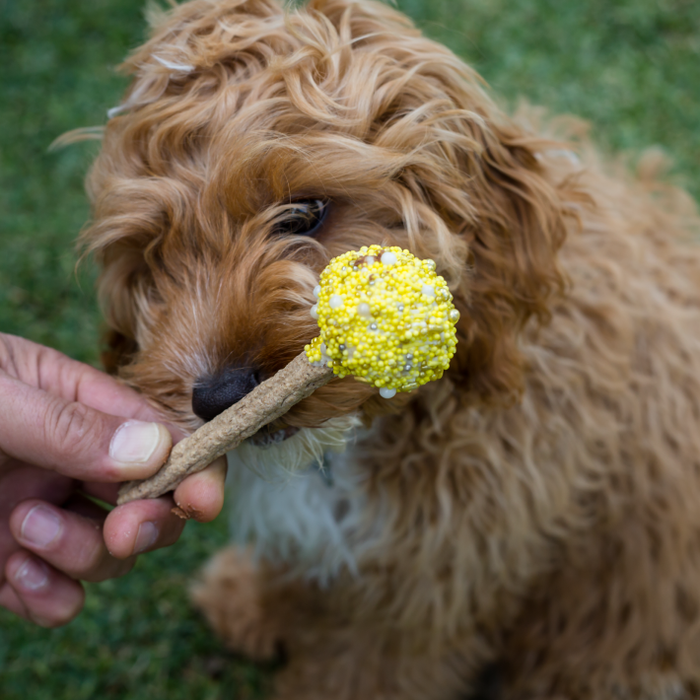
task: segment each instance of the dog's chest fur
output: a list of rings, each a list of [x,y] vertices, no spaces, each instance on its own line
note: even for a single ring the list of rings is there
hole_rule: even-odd
[[[344,568],[354,573],[359,551],[379,529],[379,522],[367,523],[367,499],[362,486],[362,475],[355,458],[357,449],[353,443],[354,422],[345,419],[324,430],[304,430],[283,443],[263,449],[246,444],[229,454],[228,500],[232,537],[236,543],[253,545],[256,555],[268,561],[290,566],[304,576],[325,584]]]

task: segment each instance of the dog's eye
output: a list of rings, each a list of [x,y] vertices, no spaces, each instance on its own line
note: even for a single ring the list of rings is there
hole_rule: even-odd
[[[300,200],[292,203],[285,213],[282,219],[278,221],[274,229],[275,233],[286,235],[294,235],[313,236],[321,227],[329,211],[329,201],[316,199]]]

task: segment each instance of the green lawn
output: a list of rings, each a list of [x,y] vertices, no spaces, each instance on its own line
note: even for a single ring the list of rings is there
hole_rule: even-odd
[[[117,104],[126,81],[114,73],[115,64],[144,37],[141,0],[0,0],[0,303],[0,329],[55,346],[82,361],[97,362],[99,319],[92,290],[94,274],[87,264],[76,279],[72,241],[89,215],[81,183],[96,146],[93,142],[50,153],[46,150],[54,138],[73,127],[104,124],[106,109]],[[663,146],[677,161],[673,177],[700,196],[700,3],[693,0],[401,0],[397,3],[432,36],[442,40],[476,67],[508,106],[522,96],[553,111],[579,114],[592,122],[594,136],[604,148],[635,152],[651,144]],[[0,696],[6,700],[79,700],[83,698],[182,699],[259,697],[268,672],[226,655],[188,605],[185,589],[188,579],[206,557],[226,541],[226,524],[191,525],[178,547],[143,558],[131,576],[89,588],[86,610],[77,620],[61,630],[41,631],[0,611]]]

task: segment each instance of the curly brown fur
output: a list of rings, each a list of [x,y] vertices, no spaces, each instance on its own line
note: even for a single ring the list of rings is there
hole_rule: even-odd
[[[119,112],[105,128],[103,149],[88,179],[95,219],[82,240],[104,265],[100,288],[111,330],[110,364],[180,424],[191,429],[201,423],[190,408],[193,385],[228,366],[253,364],[267,377],[292,359],[316,333],[308,312],[317,275],[333,255],[368,244],[400,245],[435,261],[452,288],[460,313],[458,355],[442,381],[387,403],[354,380],[333,381],[287,415],[286,425],[309,428],[262,456],[251,447],[232,458],[234,517],[248,518],[246,533],[261,538],[256,568],[239,556],[222,557],[197,589],[196,599],[229,644],[265,656],[281,639],[290,660],[277,679],[278,698],[455,698],[473,689],[481,669],[495,660],[503,665],[502,692],[506,698],[677,698],[700,696],[700,251],[691,240],[700,223],[690,199],[659,182],[651,155],[633,177],[603,161],[583,140],[573,149],[498,111],[474,73],[446,49],[422,37],[400,13],[378,3],[314,0],[304,9],[285,12],[270,0],[193,0],[158,18],[153,35],[124,65],[135,78]],[[280,235],[277,226],[298,198],[328,198],[333,209],[316,236]],[[301,467],[326,450],[326,421],[347,436],[356,414],[369,426],[332,462],[333,487]],[[263,468],[294,453],[296,474],[283,483],[261,479],[234,460]]]

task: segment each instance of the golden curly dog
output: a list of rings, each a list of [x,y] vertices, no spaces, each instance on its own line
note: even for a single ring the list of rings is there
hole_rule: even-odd
[[[455,699],[478,691],[485,676],[491,693],[503,698],[687,698],[700,696],[700,249],[691,241],[700,224],[690,197],[657,181],[658,163],[647,156],[633,177],[605,162],[580,138],[572,146],[498,110],[477,75],[445,48],[425,38],[395,9],[369,1],[313,0],[305,8],[284,10],[272,0],[193,0],[157,17],[151,39],[124,64],[134,79],[122,105],[113,110],[88,184],[95,215],[82,240],[103,265],[100,289],[111,331],[106,365],[144,393],[172,420],[190,430],[212,417],[292,359],[318,331],[309,311],[318,274],[333,255],[374,243],[402,246],[437,263],[461,311],[458,352],[444,379],[389,401],[353,379],[333,381],[230,457],[230,506],[238,547],[216,556],[193,591],[195,600],[230,648],[264,659],[283,649],[288,662],[275,678],[277,699]]]

